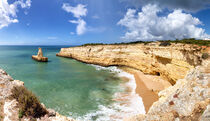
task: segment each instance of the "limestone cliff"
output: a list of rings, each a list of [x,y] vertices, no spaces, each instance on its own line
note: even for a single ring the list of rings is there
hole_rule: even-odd
[[[184,79],[182,79],[178,80],[176,84],[162,91],[158,94],[160,98],[157,102],[153,103],[152,107],[151,107],[146,115],[141,115],[133,116],[127,119],[124,120],[127,121],[209,121],[210,119],[210,88],[209,90],[210,84],[210,60],[209,60],[205,62],[204,61],[202,66],[198,66],[190,71],[189,72]]]
[[[109,66],[113,65],[122,66],[126,66],[137,69],[145,73],[150,74],[159,75],[165,78],[171,82],[169,83],[175,84],[176,80],[184,78],[187,72],[195,66],[201,64],[202,51],[206,51],[200,47],[188,45],[180,44],[173,44],[170,46],[165,47],[159,46],[158,42],[146,44],[142,44],[108,45],[94,45],[66,48],[61,49],[57,56],[69,57],[86,63],[96,64],[104,66]]]

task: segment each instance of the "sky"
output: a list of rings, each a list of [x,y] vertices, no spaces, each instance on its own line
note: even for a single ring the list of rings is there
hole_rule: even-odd
[[[88,43],[111,43],[135,41],[168,40],[191,38],[203,39],[210,38],[210,0],[153,0],[0,0],[0,45],[78,45]]]

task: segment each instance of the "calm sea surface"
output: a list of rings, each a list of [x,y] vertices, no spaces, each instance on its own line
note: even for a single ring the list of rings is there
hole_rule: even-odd
[[[26,87],[34,92],[40,99],[40,101],[46,105],[46,107],[54,109],[60,113],[67,116],[84,119],[85,116],[86,119],[95,120],[99,119],[100,115],[105,120],[107,112],[103,113],[99,111],[112,110],[111,107],[115,102],[113,99],[113,95],[119,92],[125,92],[125,88],[119,85],[126,83],[115,75],[116,74],[105,69],[96,69],[96,67],[73,60],[68,58],[56,57],[56,53],[58,53],[61,48],[66,46],[0,46],[0,67],[7,71],[14,79],[24,81]],[[49,58],[49,63],[43,63],[37,62],[31,59],[31,55],[37,54],[38,47],[42,47],[43,52],[45,56]]]

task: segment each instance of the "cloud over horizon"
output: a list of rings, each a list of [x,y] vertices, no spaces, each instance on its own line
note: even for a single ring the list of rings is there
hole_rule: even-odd
[[[171,10],[177,9],[181,9],[187,12],[196,12],[203,9],[210,8],[210,0],[120,0],[121,2],[125,2],[132,6],[137,7],[137,8],[142,7],[148,4],[155,4],[161,7],[162,8],[167,8]]]
[[[80,17],[82,17],[86,16],[88,11],[86,7],[86,5],[80,4],[78,4],[78,5],[74,7],[69,5],[68,3],[64,3],[62,7],[62,9],[69,13],[72,13],[75,18],[77,18],[77,20],[69,20],[69,22],[76,24],[77,24],[76,31],[77,35],[81,35],[85,33],[86,31],[86,22]]]
[[[31,4],[31,0],[25,0],[27,1],[22,0],[18,0],[10,4],[9,4],[7,0],[1,0],[0,3],[0,29],[4,28],[5,27],[9,26],[9,24],[13,23],[17,23],[19,22],[17,18],[18,7],[19,5],[22,9],[29,8],[30,8]]]
[[[153,4],[154,5],[150,4],[147,5],[142,7],[142,11],[138,12],[134,9],[128,9],[126,14],[123,19],[122,19],[116,24],[126,27],[127,31],[123,37],[122,38],[126,40],[132,41],[137,40],[164,40],[173,39],[194,38],[206,38],[210,36],[205,33],[205,30],[199,27],[198,26],[198,25],[202,25],[202,23],[198,18],[194,17],[190,14],[185,13],[180,9],[176,9],[167,15],[165,16],[158,16],[159,12],[160,14],[162,10],[158,5]]]

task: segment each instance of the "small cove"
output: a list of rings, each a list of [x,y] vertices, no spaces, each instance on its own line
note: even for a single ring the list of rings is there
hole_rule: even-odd
[[[40,101],[46,105],[46,107],[54,109],[63,115],[83,120],[109,120],[111,115],[117,120],[119,116],[113,116],[113,114],[127,110],[131,113],[139,113],[140,111],[144,112],[144,107],[140,108],[140,110],[135,111],[134,108],[121,104],[128,102],[121,102],[114,100],[117,94],[122,93],[126,93],[127,87],[121,85],[126,85],[126,81],[119,77],[119,74],[123,75],[125,73],[119,71],[115,68],[116,67],[97,69],[101,67],[96,67],[92,65],[82,63],[72,59],[57,57],[55,55],[61,48],[67,46],[0,46],[0,67],[7,71],[13,78],[19,80],[24,81],[26,87],[36,94],[40,99]],[[44,55],[49,58],[49,63],[43,63],[37,62],[31,59],[31,55],[37,53],[37,47],[42,47]]]

